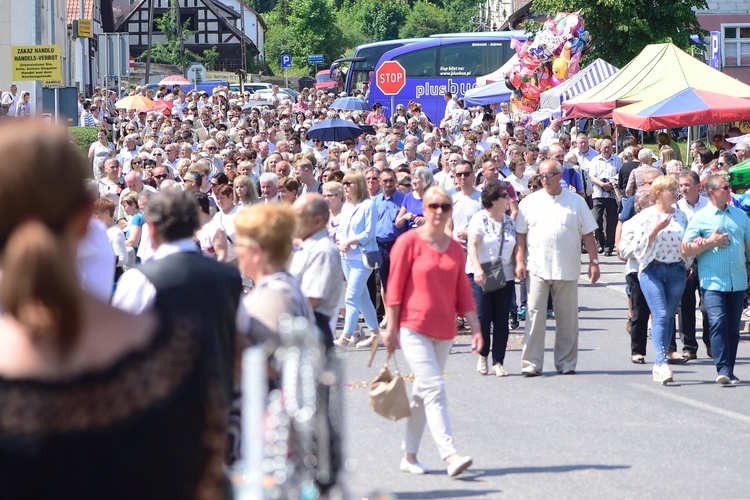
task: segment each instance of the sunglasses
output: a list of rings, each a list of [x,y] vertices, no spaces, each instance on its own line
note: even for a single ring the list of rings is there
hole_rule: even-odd
[[[539,185],[530,185],[529,188],[531,190],[536,190],[541,189],[541,186]]]
[[[346,187],[349,186],[350,186],[354,183],[346,181],[348,182],[343,182],[342,185]]]
[[[470,172],[457,172],[454,174],[458,177],[470,177],[472,174],[472,172],[468,171]]]
[[[448,203],[444,203],[440,204],[436,203],[432,203],[427,205],[427,206],[431,211],[436,212],[439,208],[443,212],[447,212],[451,210],[452,208],[452,204]]]
[[[130,165],[142,165],[142,162],[140,161],[131,161]]]
[[[163,154],[161,153],[153,153],[153,156],[163,156]]]
[[[158,174],[160,175],[155,175],[154,178],[159,179],[165,179],[169,176],[166,174]]]
[[[728,191],[731,189],[731,186],[727,185],[719,188],[717,188],[717,190],[721,190]]]

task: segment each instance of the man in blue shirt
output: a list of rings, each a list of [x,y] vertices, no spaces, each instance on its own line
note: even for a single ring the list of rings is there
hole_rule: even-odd
[[[380,174],[381,192],[372,199],[377,211],[377,223],[376,240],[383,259],[383,263],[378,270],[384,293],[387,289],[387,285],[390,263],[390,251],[397,237],[405,231],[407,227],[397,228],[394,222],[403,202],[405,195],[396,189],[396,174],[391,168],[384,168]]]
[[[711,174],[704,183],[711,203],[696,213],[690,221],[683,237],[682,252],[684,256],[697,256],[700,283],[709,320],[712,353],[718,374],[716,382],[721,385],[737,385],[741,381],[733,374],[739,340],[739,327],[745,293],[748,287],[745,263],[750,249],[750,220],[743,211],[727,204],[731,199],[731,188],[725,176]]]

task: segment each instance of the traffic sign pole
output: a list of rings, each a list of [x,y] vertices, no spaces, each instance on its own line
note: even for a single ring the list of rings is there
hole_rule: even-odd
[[[395,110],[395,97],[404,87],[406,83],[406,72],[402,65],[396,61],[385,61],[377,71],[375,77],[375,82],[378,89],[385,95],[390,95],[390,102],[391,106],[390,113],[391,125],[393,125],[393,118]]]

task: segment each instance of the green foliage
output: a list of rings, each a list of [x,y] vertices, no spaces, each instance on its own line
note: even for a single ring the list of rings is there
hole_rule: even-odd
[[[410,38],[427,37],[434,34],[449,32],[452,25],[450,16],[444,9],[434,4],[424,0],[418,0],[413,6],[407,17],[405,22],[399,31],[400,38]]]
[[[99,128],[97,127],[69,127],[68,132],[74,140],[76,147],[84,158],[88,158],[88,152],[92,143],[97,141]]]
[[[447,32],[474,32],[474,27],[471,20],[478,15],[478,5],[485,2],[482,0],[442,0],[442,5],[452,22],[451,29]]]
[[[691,47],[690,36],[694,34],[708,35],[699,25],[694,9],[708,9],[707,0],[654,0],[647,2],[640,0],[633,1],[625,0],[534,0],[533,11],[555,13],[559,11],[572,12],[580,9],[588,30],[592,36],[591,57],[600,57],[617,66],[621,67],[631,60],[648,44],[670,42],[684,49]]]
[[[278,65],[282,53],[292,53],[292,63],[295,68],[312,71],[312,67],[307,65],[307,56],[313,54],[323,54],[325,63],[328,64],[341,55],[345,47],[343,35],[336,22],[336,15],[332,0],[282,0],[277,3],[273,11],[264,17],[268,28],[265,45],[266,57],[271,64]]]
[[[218,61],[220,54],[215,46],[203,51],[203,55],[202,59],[204,64],[208,70],[216,70],[216,64]]]
[[[404,23],[409,12],[409,6],[407,2],[403,0],[358,0],[363,12],[363,30],[369,41],[375,41],[397,39],[399,34],[399,30]]]
[[[167,41],[166,44],[157,44],[153,45],[150,51],[151,59],[154,62],[181,66],[180,38],[184,41],[194,36],[197,32],[188,30],[189,24],[189,19],[183,24],[181,36],[178,32],[178,26],[177,22],[175,0],[172,0],[170,9],[161,16],[155,20],[156,27],[165,37]],[[203,61],[200,56],[189,50],[185,50],[185,60],[188,65],[193,63]],[[141,56],[143,59],[146,55],[145,51]]]

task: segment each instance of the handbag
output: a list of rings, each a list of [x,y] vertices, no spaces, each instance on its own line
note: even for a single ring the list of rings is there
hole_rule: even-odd
[[[375,251],[365,251],[363,248],[362,252],[363,262],[364,266],[368,269],[378,269],[382,266],[383,262],[383,258],[379,250]]]
[[[389,354],[383,367],[375,378],[371,379],[369,394],[369,405],[378,414],[390,420],[395,421],[407,417],[411,415],[410,405],[406,390],[405,383],[399,372],[395,358],[392,354]],[[395,372],[395,376],[391,374],[388,365],[391,358],[394,360]],[[368,366],[371,364],[376,349],[373,349]]]
[[[504,225],[505,227],[504,220],[501,227],[501,232],[500,236],[501,240],[499,254],[497,260],[493,262],[481,263],[481,267],[485,275],[485,284],[482,288],[485,293],[495,291],[504,288],[508,282],[505,277],[504,274],[502,262],[502,254],[505,238]]]

